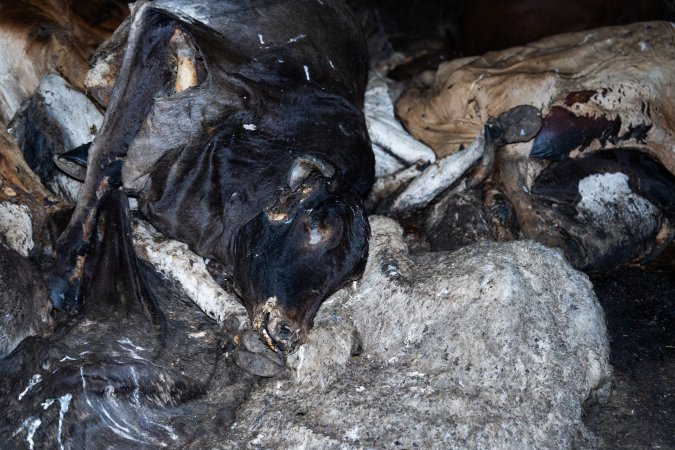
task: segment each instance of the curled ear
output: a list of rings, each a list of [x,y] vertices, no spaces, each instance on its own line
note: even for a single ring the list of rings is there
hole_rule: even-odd
[[[309,176],[312,171],[317,171],[327,178],[330,178],[334,175],[335,171],[334,167],[329,163],[314,155],[306,154],[296,158],[293,163],[289,172],[288,186],[293,191],[297,190],[305,179]]]

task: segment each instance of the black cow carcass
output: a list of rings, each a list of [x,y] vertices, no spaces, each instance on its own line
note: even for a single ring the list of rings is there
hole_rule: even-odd
[[[246,306],[254,328],[271,349],[289,354],[303,342],[321,302],[341,285],[360,276],[367,258],[369,227],[362,202],[374,179],[374,160],[362,111],[367,59],[363,36],[350,10],[340,0],[235,1],[187,2],[136,2],[131,16],[99,51],[97,62],[87,78],[94,96],[107,107],[105,119],[89,150],[85,184],[71,221],[58,240],[58,255],[50,283],[50,298],[56,309],[75,311],[85,306],[95,308],[100,296],[110,296],[113,302],[140,302],[145,312],[158,323],[162,317],[132,260],[136,258],[129,238],[100,223],[124,202],[106,200],[120,186],[126,194],[138,197],[140,210],[153,225],[168,236],[185,242],[199,255],[216,261],[220,279],[227,279]],[[133,282],[115,283],[115,270],[131,270]],[[109,241],[121,242],[121,252],[99,251]],[[120,266],[104,261],[112,254],[129,262]]]

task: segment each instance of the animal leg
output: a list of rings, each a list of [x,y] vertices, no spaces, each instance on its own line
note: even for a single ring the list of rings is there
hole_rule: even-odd
[[[126,49],[103,123],[89,149],[87,173],[78,203],[67,227],[57,241],[57,256],[49,284],[51,302],[55,308],[70,311],[77,309],[80,304],[86,282],[83,277],[86,271],[87,261],[94,248],[103,238],[103,227],[98,226],[102,204],[112,192],[121,186],[121,171],[123,162],[129,147],[139,130],[153,103],[153,98],[173,79],[173,71],[167,61],[171,47],[170,41],[175,32],[185,23],[170,13],[147,2],[136,5]],[[118,208],[121,202],[106,202],[107,208]]]
[[[424,171],[410,183],[396,199],[390,209],[391,213],[401,216],[409,214],[427,205],[439,194],[456,182],[469,169],[482,158],[481,164],[478,168],[477,172],[469,184],[477,184],[483,181],[491,172],[494,159],[494,152],[496,147],[511,143],[528,141],[537,134],[541,126],[541,114],[538,109],[527,105],[522,105],[513,108],[503,113],[496,119],[490,117],[483,130],[467,148],[447,156],[426,167]]]

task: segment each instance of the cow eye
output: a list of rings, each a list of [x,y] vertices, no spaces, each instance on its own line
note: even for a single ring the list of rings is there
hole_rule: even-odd
[[[308,219],[306,226],[306,230],[308,235],[308,245],[316,245],[320,244],[331,247],[333,243],[337,242],[342,230],[342,222],[333,210],[322,209],[311,214]]]

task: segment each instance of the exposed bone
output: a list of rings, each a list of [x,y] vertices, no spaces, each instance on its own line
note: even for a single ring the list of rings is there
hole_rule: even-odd
[[[485,243],[452,253],[411,254],[401,236],[403,229],[389,219],[371,215],[371,249],[366,271],[355,289],[343,289],[322,306],[307,343],[288,359],[288,378],[260,385],[263,390],[237,411],[237,425],[228,437],[234,442],[255,442],[266,448],[286,448],[303,443],[312,448],[369,448],[401,438],[401,447],[412,448],[415,441],[420,448],[485,447],[543,447],[559,445],[561,439],[571,442],[578,426],[583,426],[582,405],[587,398],[604,399],[609,395],[611,379],[610,353],[602,310],[585,275],[571,269],[560,253],[528,241],[505,244]],[[322,426],[296,427],[288,409],[319,419]],[[521,389],[526,382],[546,388],[544,393]],[[536,407],[549,397],[554,406]],[[560,370],[570,370],[571,377],[558,377]],[[537,335],[538,348],[526,345]],[[326,439],[325,426],[337,431]],[[481,419],[479,438],[473,427]],[[515,394],[522,403],[512,402]],[[552,410],[557,419],[550,420]]]
[[[274,222],[286,222],[288,219],[288,214],[283,213],[279,213],[267,212],[267,217],[269,221]]]
[[[183,91],[198,84],[197,79],[197,74],[195,64],[195,55],[184,34],[180,29],[176,29],[174,35],[170,41],[171,45],[175,46],[176,62],[177,66],[175,84],[175,92],[178,93]]]
[[[379,177],[392,174],[418,161],[425,161],[432,162],[436,160],[436,156],[433,150],[415,139],[404,130],[394,114],[394,109],[388,86],[385,78],[374,70],[370,76],[365,97],[364,111],[369,134],[372,142],[376,161],[376,176]]]
[[[121,57],[116,54],[110,54],[103,58],[95,60],[91,68],[86,74],[84,80],[84,84],[86,88],[97,102],[103,106],[106,107],[110,99],[110,97],[117,75],[117,59]]]
[[[474,164],[483,156],[486,140],[484,131],[466,148],[447,156],[427,167],[421,175],[412,181],[408,187],[397,197],[390,210],[392,214],[402,215],[417,208],[424,207],[439,194],[450,186],[456,181]]]
[[[269,349],[276,352],[277,348],[274,342],[268,332],[271,323],[273,327],[276,322],[284,320],[279,308],[277,298],[272,295],[256,312],[252,324],[252,329],[260,334]]]
[[[263,304],[258,306],[254,313],[254,317],[252,321],[252,329],[260,335],[269,349],[275,352],[286,352],[286,350],[277,344],[269,333],[270,330],[276,330],[280,324],[290,324],[282,312],[282,308],[278,303],[276,296],[272,296]],[[293,336],[303,342],[307,338],[301,327],[294,329],[289,328],[289,331],[293,333]]]

